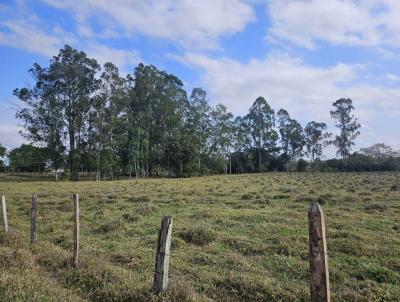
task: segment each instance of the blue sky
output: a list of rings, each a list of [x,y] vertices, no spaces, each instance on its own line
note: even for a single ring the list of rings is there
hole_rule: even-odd
[[[45,66],[65,43],[82,50],[102,64],[110,60],[119,67],[122,74],[131,73],[137,63],[153,64],[180,77],[189,91],[194,87],[206,88],[211,104],[223,103],[235,114],[245,114],[258,95],[263,95],[275,110],[284,108],[304,125],[311,120],[326,122],[334,130],[329,114],[332,102],[341,97],[352,98],[362,127],[355,150],[379,142],[384,142],[400,150],[400,0],[201,0],[113,0],[1,0],[0,8],[0,142],[8,147],[15,147],[24,140],[18,135],[19,126],[14,117],[17,102],[12,95],[12,89],[33,84],[27,70],[36,62]]]

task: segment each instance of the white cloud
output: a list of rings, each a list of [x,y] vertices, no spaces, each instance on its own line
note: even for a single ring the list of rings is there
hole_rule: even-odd
[[[63,9],[73,12],[78,22],[87,24],[88,20],[92,18],[103,23],[104,27],[110,29],[130,35],[135,34],[143,34],[152,37],[169,39],[186,46],[201,48],[217,47],[219,37],[242,31],[247,24],[255,19],[255,14],[251,5],[241,0],[204,0],[200,1],[184,0],[151,0],[147,1],[137,0],[117,0],[113,1],[101,0],[81,0],[78,6],[75,0],[42,0],[47,4],[59,9]]]
[[[8,100],[0,101],[0,143],[8,149],[13,148],[18,146],[22,143],[27,142],[19,133],[20,129],[21,131],[23,127],[17,126],[17,121],[15,118],[15,114],[17,106],[16,103],[16,98],[12,97]]]
[[[289,41],[297,45],[309,48],[315,48],[320,41],[325,41],[334,44],[369,46],[395,45],[400,47],[400,21],[398,16],[400,15],[400,1],[396,0],[303,0],[296,1],[285,0],[270,0],[268,6],[268,12],[271,19],[271,27],[268,32],[268,37],[273,40],[278,41]]]
[[[16,124],[0,124],[0,143],[8,149],[11,149],[17,147],[23,143],[27,143],[27,142],[19,133],[19,131],[23,129],[20,127],[14,125]]]
[[[383,117],[397,124],[387,128],[383,127],[375,131],[382,131],[375,136],[362,136],[359,141],[364,146],[379,140],[379,137],[389,137],[394,142],[396,137],[395,129],[400,128],[400,123],[397,118],[400,114],[400,88],[387,88],[374,85],[373,78],[370,83],[360,79],[362,74],[365,70],[363,66],[348,65],[340,63],[327,68],[316,67],[306,64],[302,60],[285,55],[272,55],[260,60],[254,60],[244,63],[225,58],[219,59],[213,59],[201,54],[187,53],[178,60],[201,70],[203,83],[210,92],[214,102],[220,102],[225,104],[236,114],[245,114],[252,103],[258,96],[264,96],[275,110],[286,108],[292,116],[304,123],[313,120],[327,122],[332,125],[329,113],[335,100],[343,97],[352,99],[356,108],[356,114],[365,128],[372,123],[378,123]]]
[[[392,60],[398,58],[399,56],[397,53],[397,52],[390,50],[386,48],[386,49],[381,47],[377,47],[375,50],[375,51],[379,56],[381,59],[386,60]]]
[[[87,40],[83,43],[77,41],[76,37],[70,33],[66,33],[61,27],[56,26],[52,29],[52,33],[48,33],[41,29],[39,25],[31,22],[27,22],[23,20],[12,19],[0,23],[0,45],[3,45],[24,50],[46,56],[50,58],[58,53],[60,48],[67,44],[87,52],[90,57],[94,57],[101,64],[111,61],[123,71],[129,66],[135,65],[141,61],[138,51],[134,50],[120,49],[110,47],[96,42],[92,39]],[[82,28],[80,29],[88,38],[91,35],[90,28]]]
[[[389,73],[385,75],[386,79],[390,80],[391,81],[399,81],[400,79],[400,77],[396,75]]]
[[[30,22],[25,22],[21,20],[8,20],[6,21],[0,22],[0,45],[3,45],[16,48],[27,50],[31,52],[41,54],[41,55],[52,56],[56,54],[59,48],[63,46],[64,43],[72,42],[73,39],[68,35],[63,35],[57,36],[46,33]]]
[[[97,44],[93,43],[88,47],[87,51],[89,56],[93,57],[102,65],[107,62],[111,62],[117,66],[121,69],[121,71],[125,73],[129,71],[128,68],[131,68],[136,65],[141,61],[139,54],[136,50],[130,50],[111,48],[107,46],[101,44]]]
[[[86,38],[91,38],[95,35],[94,34],[92,30],[91,27],[85,24],[79,24],[78,27],[78,32],[81,37]]]
[[[340,96],[338,87],[345,82],[352,81],[355,77],[355,67],[339,63],[335,66],[325,69],[306,65],[299,59],[284,55],[272,55],[260,60],[252,60],[247,63],[243,63],[226,58],[218,59],[212,59],[200,54],[188,53],[179,59],[186,63],[199,68],[203,71],[203,81],[210,90],[215,100],[228,105],[234,113],[243,113],[247,111],[253,101],[260,95],[265,96],[273,105],[277,109],[284,107],[297,114],[303,114],[309,112],[314,115],[320,113],[338,97]]]

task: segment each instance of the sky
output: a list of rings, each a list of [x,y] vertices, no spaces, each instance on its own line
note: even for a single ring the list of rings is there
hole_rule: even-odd
[[[12,149],[25,141],[17,132],[22,128],[14,116],[19,103],[12,95],[13,89],[34,85],[28,70],[35,62],[47,67],[51,58],[66,44],[85,52],[101,64],[110,61],[118,66],[122,74],[132,73],[137,63],[152,64],[179,77],[189,94],[193,86],[206,89],[211,104],[223,103],[236,115],[245,115],[257,96],[263,96],[276,111],[283,107],[304,126],[310,121],[326,122],[332,131],[336,132],[329,112],[334,101],[340,98],[352,98],[355,108],[355,113],[362,126],[354,151],[381,141],[400,150],[400,0],[395,0],[162,0],[0,0],[0,143]]]

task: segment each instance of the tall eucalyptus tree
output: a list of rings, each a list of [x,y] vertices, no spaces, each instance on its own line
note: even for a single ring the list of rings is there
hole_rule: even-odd
[[[262,168],[262,150],[264,149],[270,151],[275,149],[278,136],[276,130],[274,129],[275,123],[275,115],[274,111],[263,97],[259,96],[254,102],[251,107],[247,116],[246,117],[249,123],[249,130],[252,137],[253,145],[257,148],[258,152],[258,171],[261,172]]]

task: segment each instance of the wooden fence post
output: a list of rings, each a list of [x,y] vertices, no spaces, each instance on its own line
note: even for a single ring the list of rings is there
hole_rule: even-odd
[[[159,232],[157,249],[156,258],[155,270],[154,281],[154,285],[153,289],[156,294],[166,289],[168,285],[168,277],[170,254],[170,250],[172,230],[173,218],[170,216],[166,216],[162,219],[161,228]]]
[[[31,244],[35,243],[37,240],[38,236],[37,217],[38,213],[38,209],[37,205],[38,199],[36,195],[33,195],[32,198],[31,220]]]
[[[6,203],[5,196],[2,196],[2,211],[3,215],[4,231],[7,232],[8,232],[9,228],[8,227],[8,221],[7,214]]]
[[[75,194],[73,195],[74,209],[74,242],[73,261],[74,267],[77,268],[79,263],[79,254],[80,234],[80,223],[79,218],[80,214],[79,201],[79,194]]]
[[[325,230],[325,223],[323,211],[318,203],[316,201],[310,205],[308,212],[309,234],[309,250],[310,272],[310,288],[311,302],[330,302],[330,288],[329,279],[328,258],[326,237]]]

